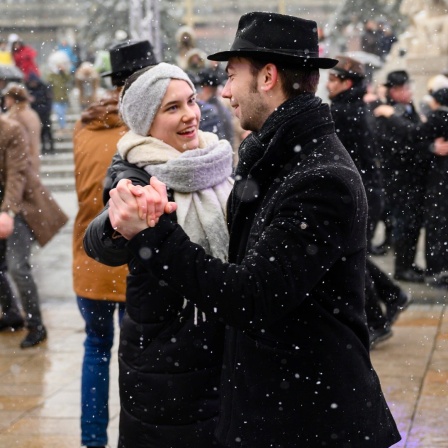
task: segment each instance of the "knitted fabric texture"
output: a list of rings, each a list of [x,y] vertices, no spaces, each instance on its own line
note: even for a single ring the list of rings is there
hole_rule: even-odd
[[[159,108],[171,80],[176,79],[187,81],[195,94],[196,91],[193,84],[187,74],[177,66],[165,63],[159,63],[158,65],[145,72],[134,81],[121,97],[119,108],[120,114],[124,122],[134,133],[145,137],[148,133],[154,118]]]
[[[152,137],[143,138],[130,131],[118,142],[118,149],[123,158],[129,162],[137,165],[158,178],[174,191],[174,198],[178,206],[176,213],[178,222],[193,242],[202,245],[208,254],[227,261],[228,241],[229,237],[226,220],[226,205],[228,197],[233,186],[233,181],[230,176],[232,171],[232,149],[230,143],[225,140],[219,140],[215,134],[200,131],[199,148],[180,153],[159,140]]]

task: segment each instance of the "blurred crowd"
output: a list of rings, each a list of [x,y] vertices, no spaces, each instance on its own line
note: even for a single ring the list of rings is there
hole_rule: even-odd
[[[81,61],[68,41],[63,39],[49,56],[44,69],[37,64],[37,52],[15,33],[0,41],[0,69],[0,80],[2,114],[0,118],[0,147],[15,154],[16,160],[0,167],[1,202],[0,225],[0,301],[2,312],[0,331],[25,327],[29,330],[21,345],[24,349],[44,342],[47,336],[39,306],[39,295],[33,277],[30,260],[33,243],[45,245],[68,220],[39,178],[40,155],[55,153],[55,140],[73,136],[80,213],[75,224],[74,253],[77,265],[73,270],[80,311],[86,321],[87,345],[99,344],[108,361],[113,337],[113,326],[96,328],[95,315],[110,323],[116,304],[122,319],[126,270],[113,275],[109,269],[100,274],[106,279],[118,274],[121,282],[112,295],[102,290],[98,294],[105,299],[105,306],[93,307],[91,300],[97,300],[95,287],[89,286],[91,295],[85,294],[87,271],[82,275],[79,266],[87,266],[88,262],[82,248],[82,236],[89,222],[101,209],[103,178],[116,150],[117,142],[126,129],[118,114],[118,100],[126,78],[142,67],[158,64],[150,44],[125,39],[101,53],[93,61]],[[430,283],[436,287],[448,287],[448,190],[446,182],[448,146],[448,77],[446,72],[429,79],[426,97],[414,99],[412,91],[412,79],[406,70],[392,70],[381,84],[372,85],[372,61],[352,56],[358,52],[374,55],[383,63],[397,39],[391,26],[385,21],[369,20],[362,24],[355,17],[344,29],[338,65],[331,70],[326,86],[337,133],[360,171],[369,202],[368,249],[372,256],[394,253],[394,274],[382,272],[368,257],[366,273],[366,311],[372,348],[392,336],[392,326],[398,316],[412,301],[400,282]],[[176,34],[178,48],[175,64],[187,73],[196,90],[201,113],[200,130],[214,134],[230,143],[234,151],[233,166],[237,161],[239,144],[249,135],[241,127],[220,94],[228,77],[219,62],[209,61],[205,52],[197,46],[194,30],[184,25]],[[92,363],[93,355],[86,353],[84,376],[84,395],[95,382],[89,375],[93,369],[102,368],[105,377],[109,366]],[[425,241],[425,265],[417,265],[417,243],[423,237]],[[101,154],[94,169],[88,170],[94,150],[103,144],[108,150]],[[67,114],[72,108],[80,114],[74,130],[67,120]],[[379,225],[385,229],[385,239],[379,246],[373,243]],[[4,187],[15,173],[15,197]],[[52,225],[38,226],[44,213]],[[90,273],[98,277],[98,266],[89,265]],[[36,196],[47,199],[45,204],[37,204]],[[81,208],[81,204],[96,204],[90,208]],[[16,137],[7,141],[6,134]],[[86,419],[86,433],[90,430]]]

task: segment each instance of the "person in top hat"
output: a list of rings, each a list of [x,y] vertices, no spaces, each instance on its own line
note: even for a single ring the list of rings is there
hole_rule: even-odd
[[[229,109],[218,96],[218,89],[222,82],[219,71],[212,68],[205,68],[199,72],[195,78],[194,82],[197,89],[197,98],[201,101],[205,102],[215,110],[217,115],[216,132],[220,139],[228,140],[231,144],[233,146],[235,132],[234,131],[233,118]]]
[[[376,146],[376,141],[370,128],[370,113],[363,99],[367,91],[366,75],[363,64],[359,61],[345,55],[340,55],[338,64],[330,70],[327,85],[328,94],[331,101],[331,112],[335,125],[337,134],[341,141],[352,157],[360,173],[366,192],[368,204],[367,239],[368,249],[370,253],[372,241],[377,223],[381,219],[384,205],[383,183],[379,160],[379,150]],[[410,302],[409,296],[371,261],[367,257],[366,264],[366,312],[369,331],[371,348],[392,336],[392,324],[397,318],[399,314]]]
[[[344,446],[386,448],[401,439],[382,393],[380,383],[369,358],[369,337],[364,309],[364,275],[366,252],[367,201],[359,172],[337,136],[328,105],[315,96],[321,68],[328,69],[336,66],[337,60],[319,57],[317,27],[315,21],[269,12],[251,12],[241,16],[232,49],[207,56],[210,60],[227,61],[227,80],[221,95],[229,100],[244,129],[252,131],[241,144],[234,186],[227,205],[227,217],[230,237],[227,263],[207,255],[201,247],[190,240],[179,225],[174,224],[167,213],[176,209],[176,203],[169,202],[164,184],[155,179],[143,189],[130,186],[123,180],[110,192],[109,211],[110,225],[128,241],[126,247],[149,274],[207,314],[216,317],[227,325],[221,386],[221,409],[215,436],[226,447],[318,446],[339,447]],[[86,233],[85,242],[95,235],[91,226]]]
[[[381,162],[385,191],[385,207],[386,241],[388,245],[393,246],[395,254],[394,267],[394,279],[403,281],[421,283],[425,281],[424,271],[416,263],[417,245],[421,229],[424,223],[424,207],[427,178],[430,167],[430,155],[427,144],[416,140],[410,141],[407,137],[408,131],[406,127],[400,128],[395,127],[392,121],[380,115],[385,105],[381,105],[374,109],[376,135],[381,154]],[[398,70],[388,73],[385,83],[386,92],[386,109],[393,109],[394,113],[402,117],[409,128],[421,125],[421,119],[414,105],[411,81],[408,73],[404,70]]]
[[[448,283],[448,256],[445,249],[448,244],[447,232],[448,226],[448,188],[446,180],[446,173],[448,169],[448,161],[446,149],[446,142],[448,138],[448,87],[438,88],[436,83],[428,93],[431,99],[429,103],[430,111],[425,122],[413,124],[397,113],[394,107],[389,105],[380,106],[374,110],[376,116],[386,118],[391,127],[399,133],[403,141],[410,145],[420,142],[424,144],[423,149],[430,160],[430,167],[426,180],[424,201],[422,205],[426,240],[425,244],[426,250],[426,280],[436,285],[446,287]],[[442,139],[445,144],[440,142],[436,139]]]
[[[408,72],[404,70],[396,70],[396,71],[389,72],[387,76],[386,81],[383,85],[387,88],[390,88],[396,86],[402,86],[408,84],[410,81]]]
[[[102,191],[107,170],[117,149],[117,142],[126,133],[127,128],[119,117],[118,106],[119,95],[126,80],[132,73],[144,67],[157,64],[150,41],[136,41],[132,40],[112,46],[110,50],[111,70],[101,76],[111,78],[113,86],[105,95],[82,112],[81,117],[75,125],[73,141],[76,189],[79,207],[74,223],[73,238],[73,284],[80,312],[85,322],[86,333],[81,382],[81,446],[104,447],[108,444],[107,430],[109,419],[108,411],[109,389],[109,367],[114,336],[114,315],[117,310],[119,323],[124,315],[127,266],[113,268],[103,265],[88,257],[83,248],[82,239],[88,223],[101,211],[103,204]]]

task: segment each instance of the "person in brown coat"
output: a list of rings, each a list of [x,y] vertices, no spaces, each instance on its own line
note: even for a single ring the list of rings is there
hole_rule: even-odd
[[[84,61],[75,72],[75,86],[78,90],[79,94],[79,102],[82,109],[85,109],[91,105],[95,103],[98,98],[98,90],[100,86],[100,78],[98,73],[91,62]]]
[[[30,161],[28,137],[23,127],[17,121],[4,117],[0,117],[0,171],[1,209],[0,219],[11,229],[9,235],[3,234],[0,238],[7,238],[8,254],[7,263],[17,287],[26,319],[22,317],[15,297],[8,294],[0,296],[2,309],[2,316],[0,320],[0,331],[20,328],[26,323],[29,332],[20,344],[21,348],[29,348],[42,342],[47,338],[47,333],[42,321],[37,287],[33,278],[30,260],[32,244],[36,241],[41,246],[47,244],[63,225],[67,222],[68,218],[55,201],[50,192],[41,182]]]
[[[12,234],[14,227],[14,217],[18,211],[17,204],[24,190],[26,168],[27,164],[26,151],[26,146],[22,137],[23,132],[18,123],[15,122],[0,115],[0,235],[0,302],[2,309],[0,321],[0,331],[4,328],[5,322],[9,328],[14,330],[23,327],[23,320],[20,315],[12,312],[13,295],[11,286],[6,275],[7,267],[6,260],[7,238]]]
[[[86,340],[82,371],[81,400],[81,445],[86,446],[103,447],[107,445],[109,374],[109,367],[114,336],[114,312],[118,308],[118,318],[120,325],[125,309],[124,305],[126,286],[127,266],[109,267],[88,257],[83,248],[83,236],[88,225],[103,208],[103,195],[104,179],[112,158],[117,151],[117,143],[128,130],[119,117],[118,110],[118,102],[120,93],[127,77],[141,68],[158,63],[153,56],[153,49],[148,41],[127,41],[112,47],[109,51],[111,59],[112,71],[102,74],[103,77],[110,76],[114,89],[84,111],[74,130],[74,146],[75,178],[79,209],[75,220],[73,236],[73,283],[80,312],[85,321]]]
[[[41,131],[42,125],[39,116],[35,110],[31,108],[30,102],[31,98],[26,87],[18,83],[9,83],[3,91],[4,105],[7,110],[7,116],[19,122],[23,127],[28,137],[29,145],[29,154],[32,165],[35,172],[39,174],[40,168]]]

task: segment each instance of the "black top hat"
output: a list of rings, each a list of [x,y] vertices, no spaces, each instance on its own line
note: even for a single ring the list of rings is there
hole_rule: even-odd
[[[209,68],[204,69],[199,71],[197,75],[197,80],[196,84],[200,86],[207,86],[216,87],[220,85],[225,83],[226,78],[226,74],[222,70]]]
[[[142,68],[152,65],[156,65],[158,62],[154,54],[154,51],[152,46],[148,40],[136,41],[138,40],[130,40],[117,44],[111,47],[109,50],[111,65],[112,70],[101,74],[102,77],[110,76],[117,77],[125,77],[129,76],[136,71]]]
[[[315,21],[307,20],[291,16],[268,12],[251,12],[241,16],[235,38],[230,50],[216,53],[208,56],[208,60],[226,61],[231,57],[239,56],[265,60],[285,64],[290,66],[307,68],[311,69],[318,68],[331,68],[337,64],[338,60],[327,58],[319,58],[317,25]]]
[[[388,74],[387,77],[386,81],[383,86],[390,88],[391,87],[397,86],[401,86],[409,82],[409,77],[408,73],[404,70],[396,70],[398,71],[393,71]]]

